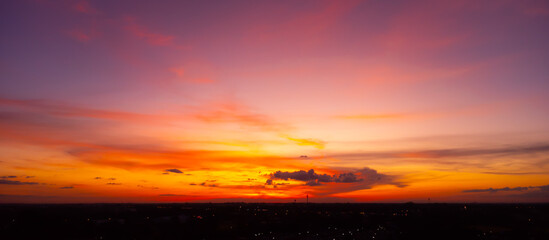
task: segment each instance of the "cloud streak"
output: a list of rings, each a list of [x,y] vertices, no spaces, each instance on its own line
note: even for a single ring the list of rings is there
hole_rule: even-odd
[[[302,146],[310,146],[314,147],[318,149],[324,149],[325,147],[325,142],[315,139],[303,139],[297,138],[287,137],[287,139],[292,141],[296,143],[297,145]]]
[[[28,182],[14,181],[10,180],[0,179],[0,184],[11,185],[35,185],[40,184],[37,182]]]
[[[549,151],[549,145],[545,144],[529,144],[525,145],[513,146],[494,148],[454,148],[430,150],[402,151],[372,152],[334,154],[330,157],[350,159],[378,159],[399,158],[404,159],[419,158],[432,159],[443,158],[466,157],[470,157],[490,155],[506,156],[541,153]]]
[[[512,188],[508,187],[500,188],[477,189],[464,190],[461,192],[468,193],[483,193],[487,192],[491,193],[504,192],[514,192],[518,191],[521,192],[526,191],[532,189],[538,189],[542,191],[549,191],[549,185],[545,185],[541,186],[537,186],[521,187],[516,187]]]

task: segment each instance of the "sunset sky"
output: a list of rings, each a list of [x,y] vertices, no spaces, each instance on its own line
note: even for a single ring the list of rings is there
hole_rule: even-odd
[[[549,198],[549,1],[318,1],[129,1],[9,0],[0,2],[0,202],[33,203],[68,202],[290,202],[303,202],[306,196],[313,202],[548,202]]]

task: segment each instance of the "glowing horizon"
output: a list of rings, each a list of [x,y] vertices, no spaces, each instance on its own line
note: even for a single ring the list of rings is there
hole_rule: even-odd
[[[549,46],[549,3],[542,1],[411,1],[160,1],[68,1],[29,0],[1,2],[0,107],[0,202],[44,203],[55,202],[288,202],[308,196],[312,202],[545,202],[549,200]]]

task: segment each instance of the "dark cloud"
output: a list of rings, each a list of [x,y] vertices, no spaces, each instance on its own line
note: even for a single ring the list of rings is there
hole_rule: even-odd
[[[495,188],[481,189],[477,189],[463,190],[464,193],[478,193],[487,192],[494,193],[502,191],[504,192],[517,191],[526,191],[530,189],[538,189],[541,191],[549,191],[549,185],[545,185],[541,186],[537,186],[521,187],[517,187],[511,188],[507,187],[501,188]]]
[[[0,178],[5,178],[3,179],[8,178],[16,178],[16,176],[1,176]]]
[[[193,185],[191,186],[198,185],[194,183],[190,183],[189,185]]]
[[[303,170],[291,172],[287,172],[277,171],[273,173],[270,174],[272,180],[273,179],[286,180],[286,181],[290,179],[294,180],[307,182],[311,181],[328,182],[334,182],[334,179],[336,179],[340,177],[336,175],[332,176],[325,174],[317,174],[313,169],[309,169],[311,170],[305,171]]]
[[[115,178],[108,178],[108,180],[109,180],[113,181],[117,179]]]
[[[164,171],[168,172],[177,173],[179,174],[184,173],[178,169],[167,169]]]
[[[512,188],[507,187],[503,188],[499,188],[493,189],[495,188],[481,189],[477,189],[465,190],[462,192],[469,193],[488,192],[495,193],[495,192],[504,191],[523,191],[528,190],[528,187],[520,187]]]
[[[203,182],[199,184],[200,186],[213,187],[218,187],[218,185],[216,184],[208,184],[205,182]],[[193,183],[192,183],[189,185],[197,185]]]
[[[95,177],[94,179],[98,180],[102,179],[102,177]]]
[[[549,172],[495,172],[491,171],[493,172],[481,172],[485,174],[503,175],[540,175],[549,174]]]
[[[305,171],[303,170],[291,172],[286,172],[278,171],[270,174],[270,176],[265,185],[281,185],[278,183],[274,183],[274,180],[288,180],[290,179],[304,182],[304,185],[310,186],[314,186],[318,195],[326,195],[344,192],[349,192],[364,189],[369,189],[376,185],[383,185],[385,184],[394,185],[398,187],[406,187],[401,182],[397,181],[396,176],[392,176],[379,173],[376,170],[368,168],[364,168],[353,171],[346,172],[339,174],[330,175],[326,174],[318,174],[312,169]],[[335,183],[337,184],[326,185],[322,183]]]
[[[505,199],[507,201],[535,202],[541,202],[546,203],[549,198],[549,185],[543,185],[541,186],[535,186],[508,188],[510,187],[499,188],[475,189],[469,190],[464,190],[463,193],[475,193],[479,196],[489,197],[489,201]],[[505,192],[508,194],[495,194],[499,192]]]
[[[36,185],[40,183],[34,182],[28,182],[14,181],[2,179],[0,179],[0,184],[13,185]]]
[[[187,195],[175,194],[158,194],[160,195],[158,196],[167,197],[181,196],[185,196]]]
[[[107,183],[107,185],[121,185],[121,183],[114,183],[111,182]]]
[[[302,170],[291,172],[286,172],[278,171],[269,175],[272,177],[270,179],[272,184],[272,179],[286,180],[286,181],[290,179],[300,181],[307,182],[306,186],[307,185],[312,186],[317,186],[324,182],[325,183],[331,182],[342,183],[350,183],[359,182],[365,180],[358,177],[359,172],[352,172],[337,174],[331,176],[327,174],[319,174],[315,173],[314,168],[307,171]],[[311,183],[315,182],[316,184]]]
[[[313,180],[306,182],[305,185],[312,186],[317,186],[322,185],[320,182]]]
[[[24,178],[34,178],[36,176],[27,176]]]
[[[60,189],[72,189],[75,187],[71,186],[67,186],[63,187],[60,187]]]

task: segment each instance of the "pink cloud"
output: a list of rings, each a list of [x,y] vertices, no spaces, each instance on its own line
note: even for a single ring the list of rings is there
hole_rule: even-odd
[[[86,33],[81,30],[75,30],[68,32],[69,36],[78,41],[83,42],[88,42],[92,38],[90,34]]]
[[[94,14],[98,13],[98,10],[97,10],[91,6],[89,2],[85,0],[81,0],[83,1],[79,1],[75,4],[72,7],[73,10],[81,13],[90,14]]]
[[[184,76],[185,71],[186,70],[181,67],[173,67],[175,68],[170,68],[169,70],[174,73],[177,77],[181,77],[180,78]]]
[[[152,31],[146,27],[137,23],[135,18],[131,17],[125,17],[124,19],[126,23],[125,29],[135,36],[146,41],[149,44],[155,46],[166,46],[173,47],[177,49],[188,49],[188,47],[176,44],[174,41],[176,36],[157,33]]]

